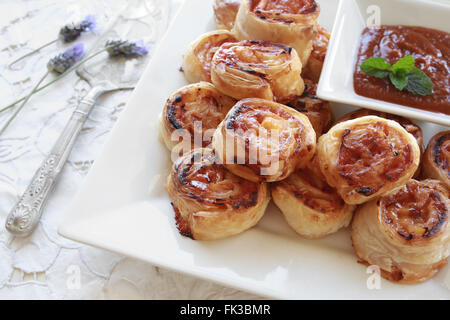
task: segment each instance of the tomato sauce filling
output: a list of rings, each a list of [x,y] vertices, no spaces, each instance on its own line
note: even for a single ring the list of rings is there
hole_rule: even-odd
[[[342,140],[337,165],[338,172],[358,193],[369,196],[375,193],[388,181],[395,181],[399,179],[407,168],[412,164],[413,160],[411,152],[411,146],[404,141],[398,132],[394,129],[381,122],[375,122],[367,124],[360,124],[356,125],[351,129],[347,129],[342,136]]]
[[[203,88],[199,88],[192,92],[181,92],[168,102],[166,117],[173,129],[185,129],[190,133],[192,142],[194,143],[195,134],[202,138],[202,146],[205,147],[209,145],[211,141],[211,137],[202,136],[206,129],[216,129],[225,116],[228,110],[216,100],[209,90]]]
[[[447,133],[438,138],[435,144],[434,149],[434,160],[436,164],[441,169],[446,171],[448,176],[450,176],[450,133]]]
[[[251,5],[251,11],[256,13],[260,13],[266,11],[270,11],[275,13],[286,14],[304,14],[311,13],[315,11],[317,7],[316,1],[312,0],[252,0]]]
[[[246,103],[242,103],[226,116],[225,125],[228,133],[240,136],[245,142],[245,164],[256,171],[262,166],[271,166],[264,161],[269,159],[260,159],[264,155],[270,156],[275,155],[282,160],[305,153],[311,150],[306,151],[302,140],[303,124],[294,116],[281,108],[264,105],[254,105]]]
[[[201,63],[205,72],[210,79],[211,73],[211,62],[214,55],[221,45],[228,42],[234,42],[237,40],[233,37],[228,37],[218,40],[220,38],[224,36],[219,34],[213,36],[209,40],[204,42],[201,46],[198,47],[195,53],[200,60]]]
[[[417,125],[408,119],[400,116],[394,115],[387,113],[373,110],[365,109],[361,109],[350,113],[339,120],[337,123],[362,117],[371,115],[395,121],[401,125],[407,132],[413,135],[417,142],[422,152],[423,140],[423,134],[421,128]]]
[[[330,213],[341,209],[345,204],[343,200],[337,195],[336,190],[328,185],[326,181],[309,169],[304,169],[300,170],[297,170],[293,175],[280,184],[292,191],[297,199],[300,199],[305,205],[314,210],[324,213]],[[296,183],[298,178],[302,183]]]
[[[227,43],[221,46],[217,53],[217,57],[218,61],[222,62],[229,66],[237,67],[239,70],[264,77],[266,75],[260,70],[255,70],[261,68],[269,68],[267,67],[282,65],[290,56],[292,48],[282,44],[253,40],[246,40],[236,43]]]
[[[447,207],[445,203],[446,197],[431,185],[417,181],[411,180],[396,193],[382,198],[380,205],[383,222],[388,225],[396,231],[398,235],[407,240],[419,239],[423,237],[428,238],[436,234],[447,219]]]
[[[195,200],[200,203],[206,208],[213,210],[220,208],[226,209],[231,206],[233,209],[248,208],[257,205],[259,184],[240,178],[232,174],[222,165],[215,163],[216,159],[211,155],[207,155],[202,158],[200,153],[194,153],[190,159],[186,159],[179,165],[176,168],[174,181],[177,191],[183,193],[183,196]]]

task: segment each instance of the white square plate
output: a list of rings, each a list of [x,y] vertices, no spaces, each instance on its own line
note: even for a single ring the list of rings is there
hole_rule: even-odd
[[[429,121],[440,124],[450,126],[450,116],[426,111],[357,95],[354,91],[353,82],[353,76],[361,34],[366,25],[373,22],[372,16],[379,14],[381,25],[406,25],[421,26],[450,32],[450,2],[447,4],[421,0],[340,0],[332,35],[329,45],[326,59],[317,92],[319,97],[327,100],[354,105],[420,120]]]
[[[309,298],[345,298],[349,299],[368,298],[450,298],[450,292],[442,283],[442,277],[449,273],[448,268],[443,270],[439,277],[422,284],[413,286],[397,285],[382,280],[381,290],[369,290],[366,284],[368,277],[365,267],[357,263],[357,259],[352,249],[348,230],[343,230],[324,239],[314,241],[302,239],[287,226],[278,210],[272,204],[258,225],[245,233],[223,240],[207,242],[195,241],[179,235],[174,222],[174,215],[164,184],[171,164],[168,151],[159,140],[157,134],[157,119],[169,94],[187,83],[179,69],[181,62],[181,56],[189,43],[203,33],[215,28],[212,10],[212,0],[192,0],[185,3],[153,57],[126,108],[114,128],[101,156],[95,162],[81,190],[70,207],[59,228],[60,234],[71,239],[140,259],[173,270],[186,273],[267,297],[292,299]],[[336,0],[323,1],[320,23],[331,30],[337,6]],[[337,115],[347,112],[350,108],[334,104]],[[427,137],[441,128],[430,126],[426,131]]]

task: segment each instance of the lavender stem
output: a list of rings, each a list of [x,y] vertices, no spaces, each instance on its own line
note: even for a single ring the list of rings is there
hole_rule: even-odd
[[[85,58],[79,62],[62,74],[43,86],[38,88],[36,86],[34,89],[30,94],[31,95],[38,92],[42,90],[61,79],[66,76],[66,75],[80,66],[80,65],[96,56],[105,51],[107,49],[103,49]],[[15,105],[28,98],[28,96],[26,96],[22,98],[1,109],[0,108],[0,113],[1,113],[15,106]],[[1,130],[0,133],[1,135]]]
[[[0,130],[0,137],[9,125],[14,119],[24,106],[26,103],[30,98],[35,91],[37,87],[41,84],[48,75],[49,73],[49,71],[48,70],[45,74],[36,85],[29,94],[28,94],[23,102],[16,110],[13,114],[3,126]]]
[[[58,41],[58,39],[56,39],[54,40],[49,42],[34,50],[20,57],[12,62],[8,65],[8,68],[12,69],[11,67],[15,64],[27,57],[30,56],[44,48]]]

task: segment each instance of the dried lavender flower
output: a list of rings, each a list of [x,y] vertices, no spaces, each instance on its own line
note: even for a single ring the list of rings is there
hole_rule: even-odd
[[[83,20],[77,24],[73,24],[73,23],[65,26],[60,29],[59,36],[65,43],[70,42],[75,40],[84,32],[95,29],[96,25],[96,19],[94,15],[89,15]]]
[[[107,42],[105,45],[106,50],[111,57],[119,56],[130,57],[137,57],[145,55],[148,53],[148,49],[142,40],[136,42],[132,42],[127,40],[112,40]]]
[[[60,74],[64,73],[66,71],[70,68],[84,56],[84,47],[83,43],[78,43],[64,51],[63,53],[58,55],[53,58],[48,62],[47,67],[50,72],[54,72]]]

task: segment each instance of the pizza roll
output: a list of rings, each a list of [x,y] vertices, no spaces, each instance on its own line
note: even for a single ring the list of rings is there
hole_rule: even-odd
[[[367,116],[342,122],[334,126],[325,134],[319,138],[318,149],[318,154],[321,170],[330,186],[335,187],[345,202],[349,204],[360,204],[368,201],[373,198],[378,197],[407,182],[414,174],[418,167],[420,159],[420,149],[415,138],[396,122],[375,116]]]
[[[378,199],[366,203],[357,209],[352,224],[352,242],[357,255],[365,264],[379,266],[383,277],[391,281],[409,283],[424,281],[434,276],[447,262],[446,258],[450,255],[450,225],[448,221],[449,207],[448,190],[441,182],[434,180],[417,181],[412,179],[404,185],[397,188]]]
[[[418,144],[422,155],[423,149],[423,136],[422,129],[416,124],[412,121],[408,119],[401,116],[391,114],[384,112],[374,110],[366,109],[358,109],[347,114],[338,119],[335,124],[340,123],[344,121],[356,119],[365,116],[376,116],[387,119],[396,121],[409,133],[414,136]]]
[[[214,131],[230,109],[235,104],[235,100],[222,94],[212,84],[205,82],[187,85],[177,90],[170,96],[165,105],[163,111],[160,121],[160,136],[167,147],[170,151],[179,143],[186,143],[179,138],[188,139],[189,146],[181,146],[185,150],[189,150],[198,147],[206,147],[211,143],[212,135]],[[181,130],[174,134],[175,130]]]
[[[304,78],[305,88],[303,94],[287,101],[283,101],[282,103],[297,110],[298,111],[305,114],[309,119],[316,133],[317,138],[330,129],[334,118],[329,102],[318,98],[316,94],[317,85],[310,80]]]
[[[288,224],[300,235],[307,238],[319,238],[335,232],[341,228],[349,225],[356,206],[346,204],[338,194],[335,189],[329,186],[320,171],[318,160],[316,155],[306,168],[297,170],[286,179],[278,182],[274,182],[271,186],[272,197],[275,203],[281,211]]]
[[[225,43],[217,50],[213,58],[211,66],[211,79],[213,84],[221,91],[225,94],[238,99],[242,99],[251,97],[269,99],[282,100],[302,94],[304,89],[304,83],[301,77],[301,63],[295,50],[285,45],[269,42],[253,41],[243,41],[235,43]]]
[[[317,83],[319,81],[329,42],[330,36],[328,32],[325,28],[318,26],[318,32],[313,42],[313,47],[311,53],[307,62],[302,71],[302,76],[310,79]]]
[[[219,159],[230,171],[239,176],[254,182],[265,181],[269,182],[282,180],[289,176],[296,168],[304,167],[313,156],[315,152],[316,142],[316,136],[313,128],[307,117],[299,112],[284,105],[267,100],[255,98],[240,100],[229,112],[214,133],[212,145]]]
[[[225,29],[230,31],[232,29],[238,10],[239,10],[240,0],[215,0],[213,5],[215,20],[218,29]]]
[[[212,58],[219,47],[224,43],[237,41],[235,37],[227,30],[216,30],[204,34],[190,44],[183,56],[182,70],[189,83],[194,83],[202,81],[211,82],[211,70],[210,72]]]
[[[224,166],[218,163],[212,149],[195,149],[179,158],[174,164],[166,185],[174,210],[178,229],[181,234],[197,240],[211,240],[220,239],[240,233],[256,225],[263,215],[270,200],[270,196],[267,184],[263,183],[255,183],[238,177],[227,170]]]
[[[450,131],[445,131],[437,134],[431,138],[428,145],[424,155],[422,172],[424,177],[427,178],[437,179],[443,182],[446,186],[450,188]]]
[[[423,136],[422,129],[412,121],[406,118],[400,116],[378,111],[366,109],[359,109],[345,115],[336,121],[336,124],[345,121],[365,116],[371,115],[380,117],[398,122],[408,133],[412,134],[418,143],[421,155],[423,155]],[[417,178],[420,174],[421,168],[421,164],[414,174],[414,178]]]
[[[303,65],[305,65],[309,57],[313,47],[313,40],[315,39],[317,31],[317,21],[320,11],[319,5],[313,0],[293,0],[289,1],[277,0],[243,0],[238,11],[232,32],[240,40],[248,40],[255,39],[282,43],[293,47],[297,52]]]

